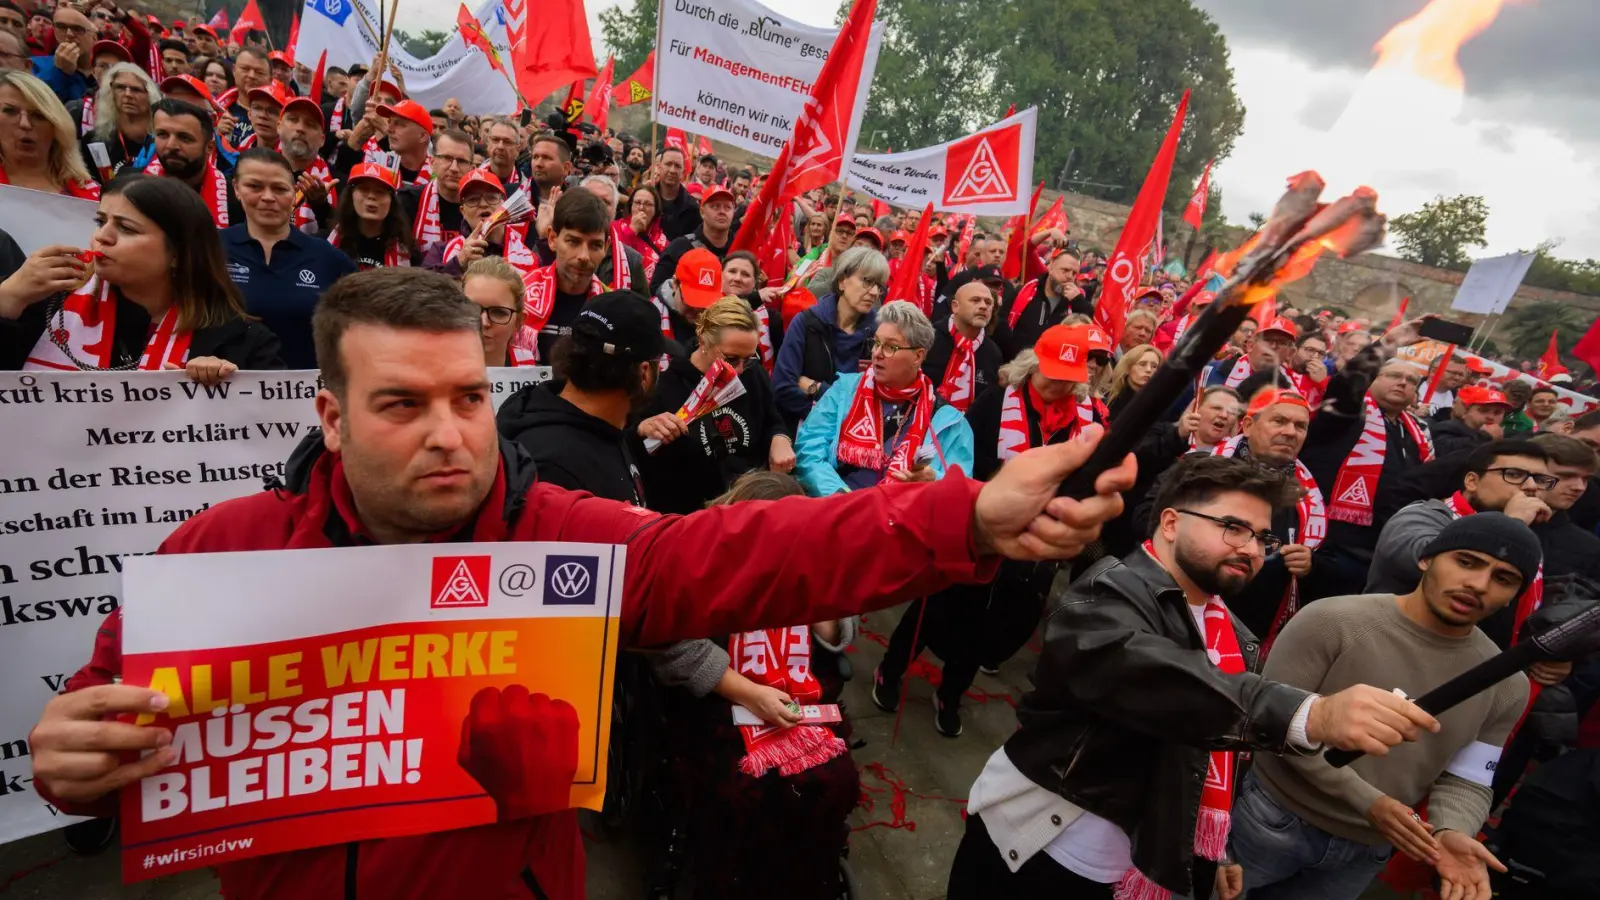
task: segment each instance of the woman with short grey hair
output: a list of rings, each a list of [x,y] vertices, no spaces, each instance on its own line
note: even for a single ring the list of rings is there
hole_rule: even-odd
[[[774,367],[773,384],[779,406],[790,428],[795,426],[809,414],[815,403],[842,374],[858,372],[868,353],[868,343],[876,325],[877,308],[885,293],[889,276],[888,262],[880,252],[860,246],[841,253],[834,268],[833,290],[823,295],[815,305],[797,315],[789,325]]]
[[[893,324],[899,329],[908,348],[926,351],[932,348],[935,335],[933,327],[928,319],[915,304],[907,301],[893,301],[882,306],[877,312],[877,321],[880,328],[886,324]]]

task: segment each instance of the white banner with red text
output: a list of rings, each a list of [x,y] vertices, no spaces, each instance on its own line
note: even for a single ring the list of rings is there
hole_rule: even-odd
[[[1481,383],[1486,382],[1501,386],[1515,380],[1523,380],[1535,387],[1546,387],[1556,392],[1561,413],[1574,418],[1592,410],[1600,409],[1600,399],[1576,392],[1559,385],[1543,381],[1533,374],[1513,370],[1502,364],[1457,347],[1454,355],[1462,359],[1478,361],[1479,367],[1488,370],[1489,374],[1476,380]],[[1402,348],[1396,353],[1399,358],[1412,360],[1420,365],[1429,366],[1450,347],[1438,340],[1427,339]]]
[[[0,418],[12,439],[0,461],[0,674],[6,689],[0,692],[0,843],[75,822],[44,802],[32,791],[28,736],[44,705],[89,658],[98,625],[121,604],[121,572],[125,558],[152,553],[177,525],[208,506],[264,489],[264,479],[285,479],[285,460],[316,423],[313,399],[320,383],[316,371],[240,372],[219,386],[201,387],[178,372],[0,373]],[[523,387],[549,379],[548,368],[490,369],[494,406]]]
[[[808,27],[753,0],[661,0],[653,118],[664,127],[676,127],[772,158],[793,135],[794,126],[837,36],[839,29]],[[862,84],[870,87],[883,34],[882,23],[874,24],[861,71]],[[869,90],[857,91],[849,137],[843,150],[848,154],[854,148]]]
[[[854,154],[847,171],[848,187],[896,206],[921,210],[931,201],[936,211],[1000,216],[1025,214],[1032,185],[1037,109],[1032,106],[967,137],[923,149],[889,154]]]

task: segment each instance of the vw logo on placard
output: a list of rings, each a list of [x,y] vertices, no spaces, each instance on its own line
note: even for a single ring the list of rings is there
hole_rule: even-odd
[[[596,597],[598,558],[594,556],[549,555],[546,559],[546,577],[543,601],[544,605],[593,605]]]

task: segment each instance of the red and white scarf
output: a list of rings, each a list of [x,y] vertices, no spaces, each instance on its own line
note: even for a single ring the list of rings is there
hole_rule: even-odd
[[[307,174],[327,185],[327,197],[329,204],[337,205],[335,188],[332,182],[331,170],[327,162],[319,156],[314,158],[312,163],[300,173],[296,173],[296,180],[300,174]],[[318,227],[317,216],[309,204],[303,203],[296,207],[293,226],[303,231],[314,232]]]
[[[929,379],[919,372],[915,381],[904,389],[892,389],[876,385],[873,370],[869,368],[860,376],[847,413],[841,425],[836,456],[841,463],[872,470],[882,470],[885,481],[894,473],[909,471],[917,453],[930,430],[934,403],[934,387]],[[892,454],[886,458],[883,446],[885,440],[882,403],[886,401],[910,404],[909,414]]]
[[[85,179],[81,181],[68,179],[64,183],[59,193],[63,195],[81,199],[99,200],[101,196],[101,189],[99,184],[92,179]],[[3,163],[0,163],[0,185],[7,185],[11,184]]]
[[[631,269],[628,264],[623,236],[619,230],[621,223],[614,220],[611,225],[612,241],[611,252],[612,264],[612,279],[610,287],[614,290],[634,290],[631,278]],[[646,279],[652,277],[654,266],[660,256],[650,249],[650,256],[641,251],[641,258],[646,270]],[[647,293],[645,290],[638,293]]]
[[[229,88],[220,95],[215,98],[215,103],[218,108],[224,111],[228,110],[234,105],[238,98],[240,91],[236,88]]]
[[[765,303],[758,303],[754,309],[753,313],[758,323],[758,354],[763,367],[770,376],[775,362],[775,355],[770,326],[770,313]]]
[[[524,273],[524,281],[527,288],[524,310],[524,325],[513,338],[512,347],[532,351],[537,362],[538,346],[537,342],[538,334],[546,326],[553,312],[558,290],[558,281],[555,264],[533,269]],[[604,285],[592,275],[587,298],[592,299],[605,291]],[[513,229],[507,228],[508,251],[514,234]]]
[[[973,401],[976,385],[976,351],[984,342],[986,335],[983,329],[979,329],[977,337],[972,339],[966,338],[960,331],[953,316],[947,325],[954,345],[937,392],[959,411],[965,414]]]
[[[1237,761],[1235,753],[1224,749],[1210,752],[1206,776],[1202,789],[1193,844],[1194,854],[1208,860],[1219,860],[1225,851],[1231,816]],[[1223,674],[1236,675],[1246,672],[1245,663],[1229,611],[1219,596],[1213,596],[1207,600],[1203,616],[1204,626],[1203,641],[1208,658]],[[1115,888],[1114,900],[1168,900],[1172,894],[1135,868],[1130,868]],[[1152,541],[1146,541],[1142,548],[1153,558],[1157,558]]]
[[[1363,526],[1373,525],[1374,500],[1387,451],[1387,431],[1385,415],[1368,393],[1364,398],[1365,422],[1361,436],[1337,473],[1329,514],[1331,520]],[[1401,422],[1411,440],[1418,448],[1421,462],[1428,462],[1434,458],[1434,447],[1426,430],[1411,414],[1402,412]]]
[[[1038,423],[1041,440],[1039,446],[1048,445],[1058,430],[1067,429],[1069,438],[1084,426],[1098,422],[1104,423],[1109,416],[1105,405],[1097,398],[1086,401],[1070,399],[1060,404],[1047,404],[1038,395],[1030,380],[1022,387],[1008,384],[1003,395],[996,457],[1003,462],[1019,455],[1034,446],[1027,412],[1024,408],[1024,397]]]
[[[1032,302],[1040,291],[1042,278],[1037,278],[1028,282],[1023,286],[1014,300],[1008,319],[1008,326],[1014,329],[1028,305]]]
[[[417,246],[426,247],[444,240],[437,183],[429,181],[420,195],[414,228],[414,236]]]
[[[733,635],[728,649],[736,671],[753,682],[783,691],[799,704],[815,703],[821,699],[821,687],[811,672],[811,636],[809,624],[789,627],[759,630]],[[781,776],[792,776],[844,754],[848,749],[845,743],[830,730],[819,725],[798,724],[788,727],[764,725],[739,727],[747,752],[739,763],[740,771],[752,777],[760,777],[775,766]]]
[[[1241,356],[1235,362],[1225,380],[1225,386],[1237,390],[1240,384],[1254,372],[1247,356]]]
[[[932,276],[920,275],[917,280],[915,302],[924,315],[929,317],[933,315],[934,296],[936,282]]]
[[[403,253],[399,241],[390,241],[385,248],[381,266],[386,268],[401,267],[408,267],[412,264],[408,254]],[[336,225],[327,236],[327,241],[333,246],[341,249],[341,234],[339,229]]]
[[[1327,383],[1327,378],[1320,382],[1314,382],[1307,373],[1299,372],[1286,367],[1285,372],[1289,382],[1295,391],[1306,399],[1313,416],[1321,404]]]
[[[334,134],[343,129],[343,123],[345,112],[345,99],[341,96],[336,102],[332,108],[328,123],[327,130],[330,134]]]
[[[42,334],[22,368],[26,370],[56,370],[79,371],[79,362],[103,369],[116,365],[113,351],[116,338],[117,297],[112,287],[93,276],[79,289],[65,297],[59,312],[51,315]],[[137,366],[137,370],[162,370],[168,362],[182,367],[187,361],[193,333],[177,330],[178,308],[172,305],[154,326]]]
[[[212,215],[214,222],[219,229],[229,227],[227,181],[209,157],[201,180],[203,188],[199,193]],[[145,168],[144,173],[155,176],[165,176],[164,169],[159,157],[155,157]]]
[[[1327,519],[1324,498],[1308,468],[1296,458],[1294,465],[1294,475],[1303,493],[1295,507],[1298,515],[1298,529],[1289,542],[1316,550],[1327,536]],[[1278,632],[1298,610],[1298,578],[1291,577],[1276,614],[1263,640],[1262,657],[1267,656]],[[1245,439],[1245,435],[1237,435],[1210,448],[1211,454],[1233,458]]]
[[[539,365],[537,350],[531,351],[516,347],[508,347],[508,362],[510,367],[526,367]]]
[[[89,92],[84,95],[82,99],[80,118],[80,137],[87,136],[94,130],[95,124],[96,101],[95,92]]]
[[[539,268],[537,257],[524,241],[521,230],[513,225],[507,225],[505,229],[501,256],[523,276],[525,284],[532,286],[530,279]],[[441,258],[441,263],[448,263],[458,257],[470,234],[457,234],[446,243]]]

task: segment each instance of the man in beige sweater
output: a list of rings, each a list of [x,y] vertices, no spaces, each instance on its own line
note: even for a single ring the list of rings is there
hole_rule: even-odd
[[[1474,837],[1490,810],[1490,787],[1500,751],[1528,701],[1528,680],[1519,673],[1437,717],[1442,729],[1381,756],[1368,756],[1337,770],[1319,756],[1259,755],[1236,800],[1230,835],[1231,860],[1243,869],[1243,884],[1252,900],[1356,900],[1396,850],[1436,868],[1449,900],[1490,900],[1487,866],[1505,869]],[[1364,682],[1418,696],[1499,652],[1496,646],[1476,625],[1532,588],[1542,555],[1538,541],[1525,525],[1500,513],[1486,512],[1450,522],[1421,553],[1422,582],[1414,592],[1399,596],[1384,594],[1328,598],[1305,607],[1284,628],[1262,674],[1269,679],[1325,695]],[[1426,803],[1426,819],[1415,810]]]

